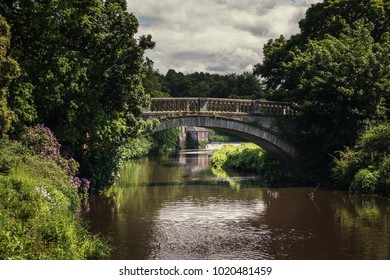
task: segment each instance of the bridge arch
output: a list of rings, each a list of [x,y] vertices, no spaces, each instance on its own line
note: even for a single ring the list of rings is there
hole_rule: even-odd
[[[212,98],[152,98],[149,107],[145,109],[143,114],[144,118],[157,118],[160,122],[154,131],[160,131],[172,128],[184,126],[190,126],[210,128],[229,133],[238,136],[243,139],[256,144],[263,148],[273,156],[278,159],[284,164],[285,176],[290,177],[295,177],[295,162],[298,157],[298,151],[279,134],[279,129],[276,123],[276,118],[292,117],[294,114],[290,103],[253,100],[227,99]]]
[[[284,140],[276,132],[272,130],[273,120],[268,117],[264,117],[258,120],[258,124],[256,126],[233,119],[209,116],[185,116],[181,117],[169,118],[160,120],[160,124],[155,129],[155,131],[159,131],[182,126],[190,126],[210,128],[222,131],[234,135],[238,136],[243,139],[256,144],[263,148],[273,156],[278,159],[284,162],[290,162],[298,156],[296,149]]]

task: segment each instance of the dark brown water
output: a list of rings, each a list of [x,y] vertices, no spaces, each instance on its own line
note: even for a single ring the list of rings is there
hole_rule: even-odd
[[[114,248],[111,258],[116,259],[390,259],[390,204],[388,199],[375,197],[351,196],[345,193],[319,189],[315,191],[314,199],[309,199],[308,194],[314,190],[310,188],[281,188],[277,186],[270,188],[265,187],[259,178],[241,177],[228,177],[227,174],[212,172],[209,166],[209,159],[206,154],[182,153],[177,156],[169,158],[146,158],[129,162],[124,166],[117,184],[104,195],[90,197],[87,216],[91,221],[92,232],[100,232],[110,236]]]

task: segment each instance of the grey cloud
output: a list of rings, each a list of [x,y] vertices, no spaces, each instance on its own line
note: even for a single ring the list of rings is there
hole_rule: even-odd
[[[179,61],[186,60],[190,60],[188,61],[194,60],[207,63],[208,62],[209,62],[215,58],[215,54],[209,53],[203,53],[199,51],[198,52],[180,51],[177,52],[173,51],[170,56],[171,58]]]
[[[164,74],[170,67],[182,72],[207,71],[218,73],[241,73],[248,70],[251,66],[261,61],[262,53],[262,46],[270,39],[283,34],[287,37],[298,31],[298,21],[303,17],[306,10],[310,5],[321,1],[319,0],[187,0],[167,0],[163,1],[145,0],[128,0],[128,9],[136,15],[140,22],[139,34],[151,34],[157,45],[155,49],[148,51],[146,55],[155,62],[155,66]]]

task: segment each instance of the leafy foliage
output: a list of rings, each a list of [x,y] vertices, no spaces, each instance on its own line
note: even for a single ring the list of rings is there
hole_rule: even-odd
[[[7,56],[7,53],[10,46],[10,41],[11,37],[10,32],[10,28],[4,18],[0,14],[0,138],[5,136],[10,127],[12,118],[12,112],[9,110],[7,102],[8,92],[8,87],[11,82],[19,75],[19,66],[14,60]]]
[[[66,171],[56,164],[53,160],[31,155],[29,151],[19,143],[13,143],[1,139],[0,144],[0,186],[0,259],[95,259],[104,258],[108,253],[107,243],[101,238],[88,233],[83,222],[78,216],[80,209],[81,201],[76,189],[70,183]]]
[[[390,195],[390,189],[390,124],[379,124],[364,132],[360,137],[357,143],[353,149],[346,149],[340,153],[339,157],[335,159],[335,166],[333,169],[335,179],[338,183],[349,186],[350,193],[378,193],[384,195]]]
[[[174,151],[178,149],[179,147],[179,139],[180,133],[181,133],[179,128],[173,128],[167,130],[156,132],[152,135],[153,141],[153,150],[158,152],[161,153],[165,153]]]
[[[234,170],[244,172],[251,172],[260,173],[266,178],[271,179],[280,178],[281,175],[280,170],[280,166],[279,162],[272,158],[267,155],[265,151],[261,148],[254,144],[242,144],[236,147],[230,145],[226,145],[219,149],[214,152],[211,159],[213,166],[218,169]]]
[[[28,148],[33,155],[37,155],[43,158],[54,161],[57,165],[63,169],[67,175],[69,179],[69,183],[80,193],[84,194],[84,195],[88,194],[90,183],[86,178],[78,178],[77,176],[79,172],[79,164],[72,157],[68,158],[62,155],[60,149],[61,145],[60,145],[50,129],[41,124],[29,129],[26,133],[22,135],[22,141],[24,145]]]
[[[163,90],[174,97],[204,97],[227,98],[256,99],[260,99],[264,97],[264,94],[260,86],[260,84],[257,78],[251,74],[245,73],[240,75],[236,74],[220,75],[217,74],[201,73],[184,74],[171,69],[166,74],[163,78]]]
[[[234,141],[238,142],[242,141],[242,139],[236,136],[225,133],[211,129],[208,129],[209,133],[209,142],[224,142],[222,143],[230,142],[234,142]]]
[[[122,153],[122,161],[126,161],[130,159],[138,158],[148,154],[151,149],[152,149],[153,145],[153,141],[150,136],[146,136],[148,137],[143,137],[132,139],[121,148],[122,150],[121,155]]]
[[[60,1],[19,0],[1,2],[0,13],[4,15],[12,26],[13,31],[11,54],[21,65],[22,75],[11,85],[9,103],[16,116],[13,133],[18,135],[25,127],[38,123],[44,123],[53,130],[61,143],[70,148],[81,165],[80,171],[89,178],[95,187],[104,187],[112,182],[116,174],[122,146],[130,139],[136,137],[146,129],[147,124],[141,118],[142,108],[146,106],[148,99],[143,90],[142,79],[144,66],[143,55],[145,50],[154,46],[150,36],[141,36],[137,41],[134,37],[138,28],[138,22],[134,15],[126,12],[126,1],[110,1],[90,0]]]
[[[152,97],[159,97],[161,98],[166,97],[170,97],[170,95],[167,88],[163,86],[164,80],[164,76],[159,73],[158,71],[153,68],[154,63],[150,59],[146,58],[145,65],[143,73],[143,79],[142,79],[145,92]]]
[[[306,16],[300,23],[301,32],[287,40],[282,36],[278,39],[269,41],[264,48],[264,61],[255,67],[254,73],[261,76],[262,83],[267,90],[267,98],[274,100],[280,100],[293,102],[297,117],[291,121],[294,128],[288,131],[290,139],[296,142],[302,152],[301,169],[307,182],[329,181],[332,157],[337,151],[354,144],[360,132],[370,122],[380,122],[388,119],[390,74],[389,45],[389,23],[386,19],[389,14],[389,1],[373,0],[329,0],[317,4],[308,9]]]
[[[373,23],[374,27],[371,32],[371,36],[377,41],[380,41],[383,34],[390,31],[390,22],[387,20],[390,14],[390,3],[386,0],[326,0],[313,6],[307,11],[305,18],[300,21],[299,25],[301,30],[302,38],[314,39],[321,38],[328,34],[338,37],[338,35],[342,33],[346,26],[351,26],[357,21],[364,19],[368,22]]]

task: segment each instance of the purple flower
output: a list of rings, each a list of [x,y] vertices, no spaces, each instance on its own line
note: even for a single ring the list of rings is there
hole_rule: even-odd
[[[77,177],[73,177],[73,178],[72,182],[74,187],[78,190],[80,188],[81,182],[79,178]]]
[[[81,181],[81,186],[80,186],[82,191],[85,192],[89,189],[90,185],[90,181],[85,178],[82,178]]]

